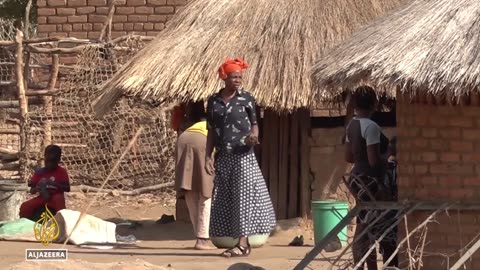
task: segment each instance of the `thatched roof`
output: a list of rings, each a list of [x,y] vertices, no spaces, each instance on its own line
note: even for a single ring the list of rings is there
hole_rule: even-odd
[[[367,83],[386,91],[391,96],[395,96],[395,89],[399,87],[403,92],[408,90],[411,94],[428,92],[437,95],[443,95],[447,97],[458,96],[479,88],[480,84],[480,0],[421,0],[412,3],[387,16],[378,19],[354,34],[343,43],[326,54],[315,64],[312,71],[315,88],[319,93],[321,99],[326,100],[338,95],[343,89],[352,88],[359,84]]]
[[[311,82],[307,72],[316,59],[327,49],[345,39],[355,30],[388,11],[411,0],[193,0],[171,20],[164,31],[120,70],[104,87],[104,94],[94,105],[98,114],[104,113],[121,94],[131,94],[145,98],[154,98],[158,100],[183,101],[204,99],[220,89],[223,83],[218,77],[217,72],[219,66],[226,57],[240,57],[249,63],[250,67],[245,74],[245,87],[252,92],[260,105],[281,110],[290,110],[301,107],[312,107],[314,94],[311,88]]]

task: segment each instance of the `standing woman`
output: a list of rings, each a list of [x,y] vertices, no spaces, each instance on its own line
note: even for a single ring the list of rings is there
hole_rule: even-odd
[[[209,243],[209,227],[210,219],[211,199],[213,187],[213,176],[207,173],[205,169],[205,150],[207,138],[207,131],[206,116],[203,102],[199,101],[191,104],[187,107],[186,120],[179,127],[179,136],[177,141],[176,150],[175,188],[180,195],[184,195],[196,238],[195,249],[204,250],[216,249]]]
[[[239,238],[238,244],[233,248],[223,252],[221,256],[230,257],[237,257],[248,256],[251,251],[248,236],[258,234],[270,234],[276,223],[275,214],[266,184],[259,167],[253,149],[258,142],[259,131],[257,121],[255,103],[253,96],[242,88],[242,71],[248,67],[247,63],[239,59],[227,59],[219,69],[220,78],[225,81],[225,87],[209,98],[207,106],[207,117],[208,133],[206,154],[206,169],[211,175],[215,174],[210,233],[214,237],[226,237]],[[214,147],[216,152],[214,161],[212,154]]]
[[[379,126],[371,118],[376,109],[378,102],[374,89],[368,86],[360,86],[353,92],[353,101],[356,116],[349,123],[346,130],[346,139],[345,158],[348,163],[355,163],[351,173],[350,185],[357,201],[368,201],[372,200],[366,195],[365,190],[352,179],[360,180],[363,184],[374,197],[373,199],[382,201],[390,199],[383,183],[387,172],[386,164],[382,157],[387,152],[388,146],[388,140],[383,134]],[[374,211],[362,210],[358,215],[352,250],[354,263],[357,264],[362,258],[370,247],[375,244],[375,239],[368,233],[360,236],[367,228],[375,213]],[[395,248],[391,243],[383,241],[381,247],[384,257],[384,261],[389,258]],[[375,250],[370,253],[366,261],[368,270],[378,270]],[[389,266],[396,266],[396,260]],[[364,270],[363,264],[358,270]]]

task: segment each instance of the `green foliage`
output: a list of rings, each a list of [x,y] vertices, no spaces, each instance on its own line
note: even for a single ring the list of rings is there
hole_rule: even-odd
[[[0,18],[9,19],[23,19],[25,15],[25,11],[28,1],[29,0],[0,0]],[[32,5],[30,17],[30,21],[33,23],[37,22],[36,21],[36,1],[34,0]]]

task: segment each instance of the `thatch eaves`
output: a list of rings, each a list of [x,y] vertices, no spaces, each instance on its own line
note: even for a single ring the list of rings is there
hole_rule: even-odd
[[[317,57],[352,34],[355,30],[378,17],[411,0],[193,0],[176,15],[156,38],[130,61],[109,81],[103,86],[104,94],[93,104],[98,116],[105,113],[121,95],[126,94],[163,101],[183,101],[204,99],[219,90],[223,83],[218,77],[217,69],[226,57],[241,57],[249,63],[250,67],[245,74],[245,86],[256,98],[260,105],[278,110],[292,110],[303,107],[311,107],[315,104],[310,77],[306,74]]]
[[[382,92],[386,92],[390,96],[395,96],[396,89],[400,89],[413,95],[426,92],[447,97],[457,97],[479,89],[480,83],[480,0],[417,0],[393,13],[376,20],[321,57],[312,68],[312,75],[315,89],[320,100],[328,100],[339,95],[343,91],[365,83],[375,86]]]

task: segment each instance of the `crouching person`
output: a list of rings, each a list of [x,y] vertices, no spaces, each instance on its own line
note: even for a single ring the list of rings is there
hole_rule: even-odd
[[[30,193],[33,194],[39,193],[39,195],[23,203],[20,208],[20,218],[26,218],[35,221],[39,219],[41,214],[44,210],[45,204],[54,216],[57,211],[67,208],[66,207],[64,192],[70,192],[70,187],[69,178],[66,170],[59,166],[62,152],[60,147],[56,145],[48,145],[45,149],[44,155],[45,167],[37,169],[28,185],[30,188]]]

